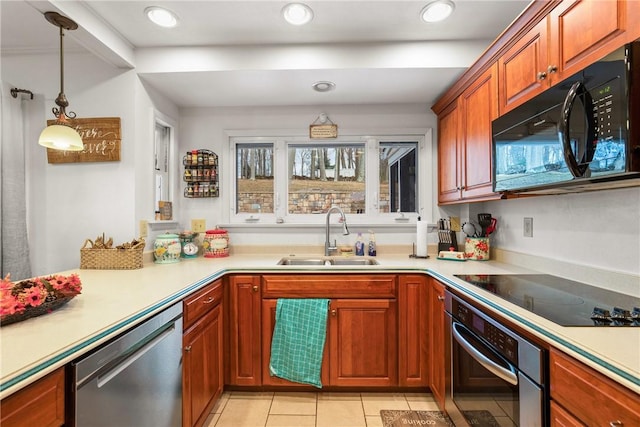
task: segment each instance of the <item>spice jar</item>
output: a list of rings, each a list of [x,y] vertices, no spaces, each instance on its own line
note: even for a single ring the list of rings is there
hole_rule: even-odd
[[[229,257],[229,239],[228,232],[223,229],[215,228],[217,229],[207,230],[203,242],[203,249],[204,257],[208,258]]]
[[[180,261],[181,245],[178,235],[166,233],[166,234],[158,235],[154,242],[154,259],[155,263],[174,263]]]

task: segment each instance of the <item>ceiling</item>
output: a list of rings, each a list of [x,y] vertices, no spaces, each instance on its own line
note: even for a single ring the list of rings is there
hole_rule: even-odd
[[[430,106],[524,9],[530,1],[508,0],[455,0],[456,8],[449,20],[429,25],[419,20],[419,11],[431,0],[411,1],[317,0],[304,2],[314,10],[314,19],[306,26],[298,27],[287,24],[280,13],[287,1],[262,0],[258,1],[6,1],[0,2],[2,55],[36,54],[58,49],[57,30],[42,17],[43,11],[54,10],[75,20],[80,26],[79,30],[66,32],[65,52],[91,52],[115,68],[134,68],[145,84],[153,87],[181,107],[277,106],[416,103]],[[148,22],[142,11],[151,5],[167,7],[179,16],[179,25],[173,29],[162,29]],[[326,93],[313,92],[311,84],[319,80],[335,81],[336,90]]]

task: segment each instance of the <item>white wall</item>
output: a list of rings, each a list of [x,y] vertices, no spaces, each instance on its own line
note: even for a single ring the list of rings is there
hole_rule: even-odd
[[[595,268],[640,275],[640,187],[630,188],[584,193],[534,197],[487,202],[473,207],[475,212],[486,211],[498,218],[498,227],[491,243],[500,248],[562,261],[589,266]],[[533,238],[523,237],[523,217],[533,217]]]
[[[229,207],[233,206],[229,182],[233,177],[228,136],[224,132],[244,130],[292,130],[299,135],[308,135],[308,129],[321,112],[325,112],[333,122],[338,125],[339,133],[345,134],[354,129],[374,132],[379,129],[397,129],[436,128],[436,117],[426,105],[392,105],[368,106],[364,105],[309,107],[236,108],[202,108],[182,109],[180,119],[181,136],[178,150],[180,156],[192,149],[211,149],[219,155],[220,172],[220,198],[183,199],[179,215],[182,225],[188,228],[192,218],[205,218],[209,229],[220,223],[228,223],[230,214]],[[230,232],[231,244],[324,245],[324,217],[321,217],[317,227],[288,229],[284,227],[268,230],[261,228],[243,232],[235,228]],[[415,237],[415,225],[404,230],[382,231],[376,235],[378,242],[384,244],[406,244],[409,252]],[[367,228],[359,229],[352,227],[352,235],[344,239],[344,243],[354,243],[358,231],[366,232]]]
[[[37,145],[37,138],[47,120],[53,118],[51,111],[58,92],[59,76],[54,71],[59,60],[58,53],[49,55],[31,55],[2,57],[2,79],[10,84],[33,91],[37,96],[34,102],[38,103],[27,126],[28,137],[27,150],[29,240],[33,275],[40,275],[78,267],[80,263],[80,249],[87,238],[94,239],[103,233],[118,243],[129,241],[138,235],[137,222],[144,211],[140,206],[149,198],[147,214],[151,220],[153,202],[152,183],[144,192],[147,176],[152,174],[152,126],[148,124],[153,103],[140,84],[135,71],[115,69],[89,54],[65,54],[65,92],[70,103],[69,110],[77,112],[78,117],[121,117],[121,161],[97,163],[47,164],[46,151]],[[177,109],[165,101],[161,106],[177,116]]]

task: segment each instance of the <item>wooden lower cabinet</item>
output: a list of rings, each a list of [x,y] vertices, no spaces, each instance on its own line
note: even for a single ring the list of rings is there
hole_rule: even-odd
[[[222,305],[217,305],[184,333],[183,340],[183,426],[187,427],[203,425],[211,409],[221,394],[224,386],[223,355],[223,326]]]
[[[264,299],[262,302],[262,353],[263,357],[262,364],[262,384],[268,386],[284,386],[300,388],[309,387],[313,386],[293,382],[277,377],[271,376],[269,368],[272,340],[275,323],[277,299]],[[330,384],[329,377],[329,357],[328,340],[326,340],[323,357],[321,372],[321,381],[324,386]]]
[[[398,279],[399,283],[398,288],[398,380],[400,387],[428,387],[430,382],[429,373],[429,341],[431,337],[429,329],[430,322],[429,315],[429,278],[424,275],[400,275]]]
[[[593,426],[640,426],[640,395],[618,384],[596,371],[571,357],[557,350],[552,348],[550,352],[550,392],[552,401],[551,410],[551,426],[578,426],[582,425]]]
[[[58,427],[64,425],[65,421],[65,374],[64,367],[59,369],[21,390],[2,400],[0,404],[0,426],[5,427],[30,427],[34,426],[45,427]]]
[[[384,386],[388,387],[397,385],[397,351],[396,300],[384,299],[338,299],[331,301],[329,321],[329,351],[330,385],[335,386]]]
[[[450,378],[450,368],[447,362],[450,358],[450,349],[446,346],[447,341],[445,338],[445,320],[446,322],[444,299],[445,286],[433,278],[429,278],[429,329],[429,344],[430,366],[429,386],[435,399],[441,408],[445,408],[446,384],[447,378]]]
[[[228,287],[229,303],[228,317],[229,321],[228,336],[228,376],[225,383],[232,385],[245,386],[258,386],[262,384],[261,317],[261,288],[259,275],[234,275],[229,277]]]
[[[183,391],[182,422],[183,427],[202,426],[206,420],[209,413],[222,392],[224,384],[224,369],[223,358],[224,354],[223,301],[224,290],[223,280],[219,279],[205,286],[201,289],[188,297],[183,302],[183,374],[182,387]]]

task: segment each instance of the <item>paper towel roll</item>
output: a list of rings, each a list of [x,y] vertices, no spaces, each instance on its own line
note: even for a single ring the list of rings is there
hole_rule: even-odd
[[[417,221],[416,240],[416,256],[421,257],[427,257],[427,241],[428,225],[426,221]]]

